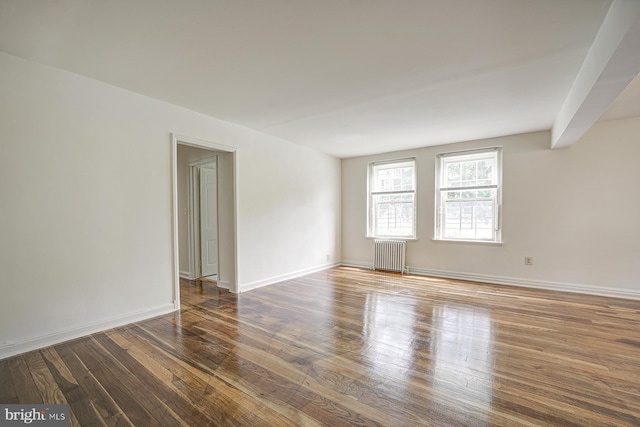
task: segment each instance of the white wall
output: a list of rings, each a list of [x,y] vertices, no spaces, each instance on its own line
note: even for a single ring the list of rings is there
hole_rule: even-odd
[[[239,232],[238,244],[241,252],[241,259],[251,264],[252,269],[245,268],[238,271],[245,290],[304,273],[306,266],[328,265],[339,263],[342,258],[341,249],[341,207],[340,203],[341,165],[338,159],[322,156],[311,150],[293,150],[284,145],[268,144],[258,139],[253,139],[244,152],[238,154],[239,185],[238,198],[241,206],[248,205],[252,208],[241,209],[238,216]]]
[[[541,132],[364,157],[346,159],[342,161],[343,184],[343,259],[347,265],[371,265],[372,241],[366,238],[366,185],[367,163],[376,160],[415,156],[417,160],[418,192],[418,241],[408,243],[407,260],[410,270],[418,273],[608,295],[640,298],[640,193],[637,188],[640,183],[640,118],[599,123],[570,149],[549,150],[549,132]],[[504,243],[501,247],[481,244],[433,242],[435,158],[438,153],[497,145],[504,146],[503,237]],[[524,266],[523,256],[533,256],[533,266]]]
[[[171,310],[172,306],[172,281],[171,132],[236,147],[238,284],[242,290],[325,266],[327,253],[334,260],[340,260],[340,160],[263,134],[67,72],[40,65],[0,53],[0,357]]]

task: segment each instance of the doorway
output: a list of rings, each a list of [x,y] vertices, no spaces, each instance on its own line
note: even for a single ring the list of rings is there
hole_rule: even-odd
[[[173,257],[174,307],[179,310],[180,278],[194,279],[204,274],[200,264],[205,265],[204,275],[216,271],[218,286],[237,293],[237,258],[236,237],[237,211],[236,200],[236,148],[198,139],[172,134],[171,145],[172,153],[173,215]],[[206,237],[200,235],[200,228],[208,228]],[[199,221],[202,216],[206,221],[205,227],[200,227]],[[206,207],[206,212],[200,212],[200,207]],[[203,186],[199,185],[201,179],[206,181]],[[194,191],[197,187],[198,192],[194,197]],[[206,194],[200,194],[201,188]],[[198,207],[194,208],[195,200]],[[215,216],[208,215],[215,212]]]

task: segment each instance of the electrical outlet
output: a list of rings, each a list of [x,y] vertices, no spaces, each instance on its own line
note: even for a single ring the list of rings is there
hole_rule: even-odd
[[[528,266],[532,266],[533,264],[533,258],[531,257],[524,257],[524,264]]]
[[[326,254],[326,261],[329,262],[331,258],[329,254]]]

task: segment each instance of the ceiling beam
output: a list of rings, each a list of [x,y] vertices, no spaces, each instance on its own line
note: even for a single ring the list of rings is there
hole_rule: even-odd
[[[571,146],[597,121],[607,108],[633,79],[640,73],[640,0],[614,0],[612,3],[569,93],[555,121],[551,131],[551,149],[566,148]]]

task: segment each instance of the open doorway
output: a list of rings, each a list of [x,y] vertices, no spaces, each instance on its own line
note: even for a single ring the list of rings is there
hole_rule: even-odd
[[[236,239],[235,148],[177,135],[172,135],[173,193],[174,249],[174,305],[179,309],[180,278],[195,279],[204,276],[214,276],[219,286],[237,293]]]

